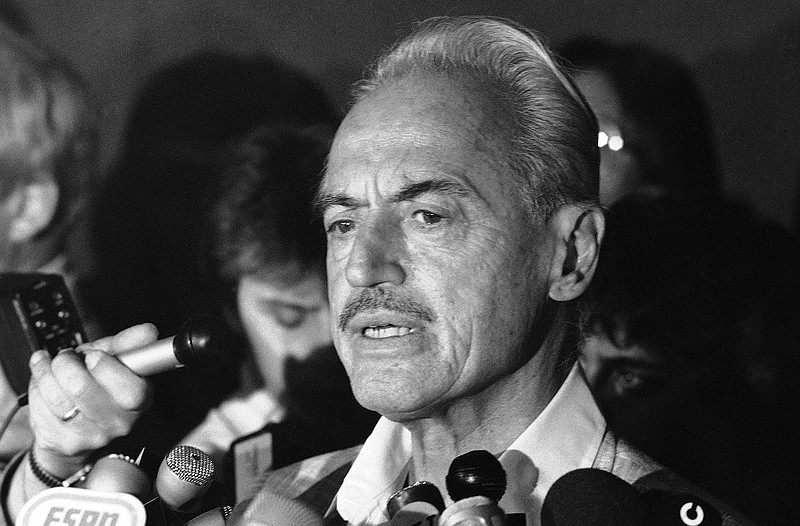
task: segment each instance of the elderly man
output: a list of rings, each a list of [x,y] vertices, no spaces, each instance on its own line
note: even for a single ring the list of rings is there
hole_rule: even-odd
[[[535,35],[508,21],[470,17],[428,20],[384,57],[361,88],[356,102],[337,132],[318,199],[328,236],[328,285],[335,343],[359,403],[384,415],[362,447],[317,457],[267,475],[263,491],[237,511],[251,521],[274,513],[263,496],[276,491],[307,503],[333,524],[386,525],[386,499],[408,484],[425,480],[438,486],[447,502],[445,476],[454,457],[479,448],[497,455],[508,473],[508,488],[499,505],[508,513],[525,513],[528,524],[538,524],[542,502],[553,482],[572,470],[594,466],[611,472],[630,482],[661,468],[610,434],[577,365],[572,301],[586,289],[595,268],[605,220],[595,204],[598,182],[597,126],[593,115]],[[83,408],[81,394],[71,387],[46,401],[51,425],[72,405]],[[75,362],[55,359],[49,372],[42,361],[35,364],[33,402],[36,382],[52,381],[53,370]],[[117,370],[90,354],[103,383]],[[120,403],[135,411],[140,400],[128,399]],[[726,512],[726,524],[744,523]],[[86,425],[76,417],[70,425]]]
[[[350,465],[347,453],[315,459],[273,475],[266,485],[326,511],[326,480],[336,487],[346,471],[328,514],[330,521],[374,525],[388,522],[386,502],[394,492],[415,481],[431,481],[445,494],[445,476],[454,457],[481,448],[498,456],[508,475],[508,488],[500,504],[508,513],[526,513],[528,524],[538,524],[542,502],[553,482],[577,468],[603,468],[630,482],[662,468],[614,438],[607,428],[576,364],[572,301],[585,290],[594,272],[605,223],[596,203],[598,180],[597,124],[586,104],[534,34],[508,21],[472,17],[427,20],[383,58],[358,89],[355,103],[337,133],[318,200],[328,235],[328,281],[332,312],[338,314],[333,337],[359,403],[384,416]],[[250,517],[270,510],[258,508],[258,498],[251,507]]]
[[[630,482],[661,468],[614,438],[607,428],[576,364],[571,300],[583,293],[594,272],[605,223],[596,203],[598,180],[597,126],[591,111],[534,34],[508,21],[470,17],[427,20],[383,57],[357,91],[355,103],[337,132],[318,199],[328,236],[328,277],[331,308],[338,316],[333,337],[359,403],[384,415],[361,450],[316,459],[272,475],[266,486],[305,501],[328,515],[330,523],[383,524],[389,520],[385,506],[392,493],[415,481],[431,481],[445,494],[445,476],[454,457],[482,448],[498,456],[508,475],[508,488],[500,504],[507,513],[526,513],[528,524],[538,524],[542,501],[553,483],[572,469],[601,467]],[[346,471],[330,509],[326,484],[336,487]],[[249,516],[267,513],[255,500]]]

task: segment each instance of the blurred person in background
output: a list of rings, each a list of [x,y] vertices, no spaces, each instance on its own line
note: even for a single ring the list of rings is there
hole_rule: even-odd
[[[665,193],[641,192],[628,195],[609,208],[603,251],[592,284],[579,301],[585,338],[579,360],[596,399],[612,429],[655,459],[730,504],[761,524],[788,524],[796,520],[793,502],[800,489],[794,420],[798,406],[797,387],[800,308],[797,298],[798,256],[796,239],[791,233],[756,216],[748,207],[725,199]]]
[[[25,36],[0,23],[0,272],[38,272],[62,275],[75,295],[90,335],[94,335],[94,327],[81,299],[87,271],[91,268],[91,258],[85,243],[85,195],[93,179],[96,148],[96,117],[85,83],[70,66]],[[31,437],[27,422],[27,409],[17,413],[0,439],[0,462],[5,463],[13,454],[29,445]],[[11,417],[10,410],[16,407],[16,397],[4,374],[0,374],[1,422]],[[14,349],[1,349],[3,361],[17,359],[27,366],[28,352],[16,356]]]
[[[601,157],[600,176],[600,204],[611,205],[623,196],[643,186],[654,186],[670,190],[702,192],[717,192],[720,186],[713,135],[706,102],[689,69],[676,58],[643,45],[634,43],[616,44],[597,38],[581,37],[566,42],[558,50],[559,55],[570,65],[575,81],[598,119]]]
[[[174,334],[188,317],[215,312],[215,301],[203,271],[205,218],[216,195],[214,190],[220,171],[217,161],[221,150],[232,140],[260,125],[335,125],[339,119],[325,92],[308,76],[267,56],[244,57],[230,54],[205,52],[179,60],[155,72],[145,83],[131,109],[120,154],[96,194],[93,215],[94,242],[99,256],[92,304],[98,307],[104,333],[111,334],[137,323],[153,322],[162,336]],[[202,421],[208,411],[233,392],[237,385],[236,365],[227,368],[183,370],[154,378],[156,402],[127,439],[133,451],[145,445],[160,456]]]
[[[207,268],[222,318],[231,326],[244,358],[237,393],[210,412],[202,424],[179,442],[196,446],[220,462],[234,440],[262,429],[265,425],[283,422],[266,428],[271,435],[272,462],[259,469],[279,467],[321,453],[362,443],[378,419],[376,414],[362,408],[354,399],[345,371],[332,344],[325,269],[326,239],[320,218],[313,213],[314,196],[333,134],[333,127],[306,129],[264,126],[232,144],[223,155],[223,172],[215,188],[204,248],[208,258]]]

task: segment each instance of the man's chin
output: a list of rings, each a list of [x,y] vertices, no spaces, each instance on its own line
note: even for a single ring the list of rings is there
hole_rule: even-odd
[[[398,387],[394,388],[378,382],[377,385],[365,386],[354,382],[353,389],[355,397],[359,404],[367,409],[378,413],[390,420],[401,423],[431,416],[432,412],[432,406],[429,400],[420,396],[420,393]]]

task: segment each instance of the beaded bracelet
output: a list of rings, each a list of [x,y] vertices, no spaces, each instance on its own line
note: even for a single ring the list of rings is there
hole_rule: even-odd
[[[63,480],[56,477],[47,471],[39,465],[35,458],[33,448],[31,448],[28,455],[29,463],[32,472],[38,480],[50,488],[62,486]]]

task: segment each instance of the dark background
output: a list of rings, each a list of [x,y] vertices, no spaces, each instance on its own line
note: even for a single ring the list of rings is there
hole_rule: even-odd
[[[578,34],[590,34],[616,40],[640,40],[683,58],[695,72],[710,104],[726,191],[750,202],[763,214],[788,226],[797,225],[796,207],[800,173],[800,0],[610,0],[466,1],[424,0],[297,0],[17,0],[17,6],[25,11],[39,39],[69,60],[87,78],[101,103],[104,147],[103,165],[112,160],[131,99],[149,73],[174,59],[202,49],[218,49],[244,53],[267,52],[315,75],[344,109],[350,83],[358,79],[364,66],[411,27],[413,21],[436,15],[473,13],[492,14],[511,17],[542,33],[553,45]]]

